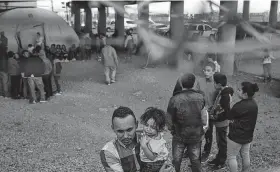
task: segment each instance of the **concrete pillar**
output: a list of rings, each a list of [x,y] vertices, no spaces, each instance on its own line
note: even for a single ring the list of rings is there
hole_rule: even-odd
[[[80,7],[77,3],[79,2],[72,2],[73,4],[73,9],[72,7],[73,11],[72,11],[74,14],[74,29],[76,32],[80,32],[81,30],[81,18]]]
[[[275,28],[277,23],[277,19],[278,13],[277,15],[278,7],[278,0],[277,1],[273,0],[271,0],[271,4],[269,18],[269,23],[271,27]]]
[[[219,29],[220,34],[219,35],[219,41],[222,42],[230,47],[234,48],[235,44],[236,32],[236,25],[232,24],[231,25],[229,21],[228,23],[223,26]],[[222,54],[220,59],[221,71],[223,73],[229,76],[232,76],[234,72],[234,60],[235,54],[233,53],[231,54]],[[237,14],[237,11],[238,1],[233,0],[231,1],[220,1],[220,4],[225,7],[229,9],[230,9],[229,16],[230,19],[230,16]],[[224,13],[221,9],[220,11],[220,15],[224,15]]]
[[[124,38],[124,30],[125,32],[124,23],[124,17],[118,13],[116,13],[115,16],[115,31],[118,35],[118,37],[120,37]]]
[[[104,5],[100,5],[100,7],[98,9],[99,13],[98,24],[98,33],[101,34],[101,33],[106,34],[106,9]]]
[[[180,0],[182,1],[171,1],[170,11],[171,15],[170,20],[170,31],[171,39],[177,42],[181,41],[182,38],[184,34],[184,1]],[[184,50],[182,48],[179,52],[175,52],[178,53],[173,55],[175,56],[170,56],[169,61],[169,65],[172,67],[177,67],[178,65],[178,61],[180,56],[181,58],[183,55]]]
[[[243,9],[243,18],[244,20],[249,21],[250,15],[250,1],[248,0],[244,0]]]
[[[84,30],[88,33],[92,32],[92,14],[91,7],[87,6],[85,8],[86,18],[85,22],[86,30]]]

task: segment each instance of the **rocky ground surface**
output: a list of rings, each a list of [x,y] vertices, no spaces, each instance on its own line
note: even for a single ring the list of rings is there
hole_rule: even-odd
[[[103,172],[100,162],[99,157],[99,151],[105,143],[114,137],[114,133],[111,130],[111,116],[114,109],[120,105],[129,106],[139,118],[147,107],[152,106],[156,106],[166,110],[175,82],[181,72],[191,68],[185,65],[176,71],[161,67],[146,69],[144,70],[140,67],[145,63],[137,58],[133,64],[121,64],[117,76],[117,83],[108,86],[103,84],[104,78],[102,66],[97,61],[93,60],[85,62],[70,62],[63,65],[63,72],[62,81],[63,95],[54,97],[46,103],[29,105],[27,100],[13,100],[6,98],[0,98],[0,171],[7,172],[18,171],[16,172],[45,171],[92,171]],[[230,79],[230,84],[235,88],[237,83],[246,80],[260,83],[261,91],[255,96],[259,106],[259,114],[253,143],[251,148],[252,172],[258,171],[262,172],[267,171],[280,171],[280,134],[279,130],[280,124],[280,110],[279,106],[280,100],[274,97],[279,84],[275,81],[268,85],[261,83],[260,80],[252,75],[244,74],[239,74]],[[188,160],[182,166],[182,171],[191,171],[187,166]],[[166,139],[170,149],[171,137],[167,132]],[[212,158],[217,151],[215,143]],[[206,171],[211,171],[205,164]]]

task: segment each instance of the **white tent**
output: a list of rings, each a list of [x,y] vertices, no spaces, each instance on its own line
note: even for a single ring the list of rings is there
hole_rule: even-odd
[[[3,31],[5,32],[5,35],[8,39],[8,51],[14,51],[14,52],[18,51],[19,42],[20,41],[22,48],[26,49],[28,44],[34,44],[36,37],[36,33],[39,32],[45,37],[45,41],[46,45],[50,46],[52,44],[63,44],[67,46],[65,47],[69,47],[73,44],[76,44],[77,47],[79,43],[79,38],[73,29],[59,16],[54,12],[38,8],[20,8],[18,9],[11,10],[0,14],[0,32]]]

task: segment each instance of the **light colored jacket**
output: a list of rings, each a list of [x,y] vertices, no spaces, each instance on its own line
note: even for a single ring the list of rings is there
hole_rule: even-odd
[[[112,46],[108,45],[106,45],[106,46],[102,48],[102,59],[104,66],[109,67],[118,67],[118,59],[117,54],[115,50]]]
[[[13,76],[14,75],[19,75],[20,73],[20,69],[19,64],[17,60],[13,58],[9,58],[8,61],[8,74]]]

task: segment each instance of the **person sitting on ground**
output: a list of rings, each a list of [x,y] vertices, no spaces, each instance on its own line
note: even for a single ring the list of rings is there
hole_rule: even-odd
[[[45,66],[43,60],[37,56],[33,55],[29,56],[29,52],[27,50],[23,50],[22,54],[23,54],[24,57],[26,57],[24,61],[22,61],[21,69],[22,77],[27,78],[30,94],[29,101],[31,104],[35,104],[37,100],[36,92],[36,88],[39,90],[40,94],[40,98],[39,102],[46,102],[45,100],[45,96],[44,85],[42,79],[42,75],[44,74],[45,70]]]
[[[162,110],[152,107],[148,107],[145,112],[140,118],[141,122],[144,126],[143,131],[140,142],[140,156],[142,167],[141,172],[159,172],[159,171],[167,160],[169,152],[166,146],[166,142],[163,137],[163,132],[165,128],[165,112]]]
[[[69,62],[68,57],[68,53],[65,45],[63,44],[61,48],[61,52],[64,60],[65,62]]]
[[[105,40],[103,42],[104,46],[101,51],[102,61],[105,69],[104,70],[105,72],[106,82],[109,86],[111,83],[115,83],[116,71],[118,67],[119,61],[118,63],[118,58],[117,54],[115,50],[112,46],[107,44]]]

